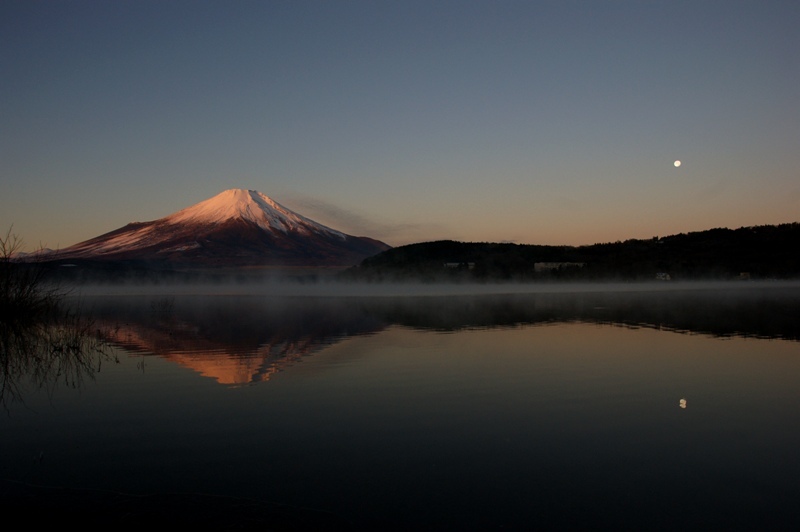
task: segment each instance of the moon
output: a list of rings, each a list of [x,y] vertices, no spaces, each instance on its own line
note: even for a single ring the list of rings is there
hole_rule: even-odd
[[[680,167],[682,163],[681,162],[680,160],[675,160],[674,163],[673,163],[676,168]]]

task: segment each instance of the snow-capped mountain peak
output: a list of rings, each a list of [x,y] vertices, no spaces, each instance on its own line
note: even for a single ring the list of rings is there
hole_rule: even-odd
[[[266,195],[255,190],[235,189],[230,189],[222,192],[213,197],[166,217],[162,221],[173,224],[189,223],[218,224],[231,220],[242,219],[250,221],[267,230],[278,230],[284,232],[295,231],[303,233],[310,231],[335,235],[341,238],[345,238],[344,234],[302,216],[284,207]]]

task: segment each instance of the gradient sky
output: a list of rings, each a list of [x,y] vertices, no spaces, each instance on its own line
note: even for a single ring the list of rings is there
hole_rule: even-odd
[[[578,245],[709,229],[800,221],[800,1],[747,1],[465,1],[56,1],[2,0],[0,10],[0,230],[13,229],[29,246],[65,247],[132,222],[157,219],[231,188],[252,188],[311,218],[348,233],[378,238],[392,245],[439,239]]]

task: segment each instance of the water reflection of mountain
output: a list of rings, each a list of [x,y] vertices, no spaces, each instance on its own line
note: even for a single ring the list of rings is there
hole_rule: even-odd
[[[800,325],[796,318],[800,309],[800,288],[781,287],[727,290],[669,290],[613,292],[608,291],[501,295],[463,295],[408,297],[308,297],[286,298],[258,296],[148,298],[144,297],[96,299],[92,310],[109,333],[109,340],[129,351],[162,356],[225,384],[242,384],[267,380],[276,372],[305,356],[351,336],[375,333],[391,325],[399,325],[421,330],[448,331],[571,322],[575,321],[656,328],[688,333],[800,340]]]
[[[275,373],[305,356],[349,336],[373,333],[383,327],[383,323],[343,301],[332,299],[305,299],[249,297],[157,297],[98,298],[93,301],[92,311],[107,332],[109,341],[131,352],[158,355],[192,369],[223,384],[237,385],[268,380]]]

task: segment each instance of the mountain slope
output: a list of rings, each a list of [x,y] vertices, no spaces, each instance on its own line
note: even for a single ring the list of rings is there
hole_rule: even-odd
[[[186,265],[211,266],[305,266],[328,267],[348,266],[391,247],[371,238],[351,236],[318,223],[290,210],[263,194],[253,190],[231,189],[192,206],[160,219],[148,222],[136,222],[97,237],[64,249],[47,258],[68,259],[161,261]]]

